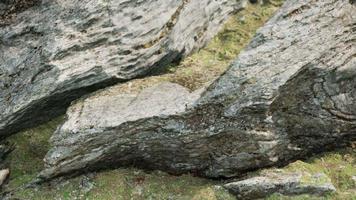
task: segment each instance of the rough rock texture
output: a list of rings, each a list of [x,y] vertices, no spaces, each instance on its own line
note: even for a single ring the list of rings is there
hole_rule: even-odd
[[[323,1],[305,0],[301,1],[289,0],[265,26],[259,30],[250,44],[239,56],[229,70],[203,92],[198,100],[189,104],[185,110],[169,107],[168,110],[175,110],[176,114],[152,112],[148,110],[156,103],[146,98],[136,99],[135,104],[140,110],[129,111],[119,108],[127,99],[114,92],[105,97],[100,93],[79,101],[67,111],[68,120],[57,130],[52,139],[53,147],[45,158],[46,168],[38,177],[43,180],[66,174],[81,173],[87,170],[133,165],[144,168],[164,170],[173,173],[183,173],[188,172],[207,177],[233,177],[254,169],[275,165],[281,165],[316,152],[324,151],[356,139],[356,85],[355,6],[346,0],[327,0]],[[109,108],[117,117],[107,113]],[[96,109],[106,105],[108,109]],[[165,94],[159,98],[168,98]],[[174,103],[181,107],[183,103]],[[167,93],[174,93],[173,89]]]
[[[86,93],[107,85],[145,75],[200,48],[218,31],[220,26],[229,15],[240,8],[247,1],[229,0],[120,0],[113,1],[103,0],[41,0],[8,0],[0,2],[0,137],[4,137],[22,129],[46,121],[59,114],[63,113],[71,101]]]
[[[154,86],[144,90],[138,94],[124,94],[104,91],[98,95],[87,98],[85,101],[79,101],[69,108],[68,113],[73,113],[68,115],[68,121],[61,128],[62,131],[71,132],[79,132],[84,129],[97,129],[118,126],[123,123],[156,116],[173,115],[182,112],[199,98],[199,89],[196,93],[191,93],[184,87],[177,84],[166,82]],[[98,120],[98,112],[102,113],[106,118],[102,120]],[[62,138],[56,138],[56,140],[62,140]]]
[[[265,176],[259,176],[236,182],[228,183],[223,186],[235,195],[239,199],[253,199],[264,198],[275,193],[278,193],[284,195],[298,195],[305,194],[322,196],[336,191],[329,177],[322,173],[317,174],[289,173],[272,173]]]

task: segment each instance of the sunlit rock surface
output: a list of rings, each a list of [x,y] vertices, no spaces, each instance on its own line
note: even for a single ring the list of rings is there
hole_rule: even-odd
[[[74,103],[67,111],[68,120],[57,130],[52,139],[53,147],[45,157],[46,169],[39,175],[39,180],[44,180],[67,174],[73,174],[110,167],[131,166],[152,169],[158,169],[177,174],[190,172],[197,175],[214,178],[239,176],[247,171],[265,167],[286,164],[296,159],[337,147],[356,139],[356,74],[355,17],[355,6],[346,0],[305,1],[289,0],[267,24],[257,32],[256,36],[231,66],[229,70],[203,92],[189,93],[179,86],[173,86],[145,90],[136,96],[118,94],[112,89],[108,89],[106,96],[101,92],[93,94]]]
[[[114,1],[92,0],[11,0],[0,2],[0,137],[4,137],[25,128],[37,125],[65,112],[71,101],[85,94],[108,85],[146,75],[170,63],[183,57],[200,48],[219,31],[220,27],[230,14],[242,8],[246,1],[224,0],[213,1],[209,0],[118,0]]]

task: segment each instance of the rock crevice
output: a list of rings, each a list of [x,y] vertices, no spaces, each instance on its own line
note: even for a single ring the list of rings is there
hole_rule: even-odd
[[[355,139],[356,92],[355,47],[353,43],[356,35],[351,33],[356,20],[353,14],[355,9],[347,0],[305,1],[289,0],[265,26],[259,30],[251,42],[226,72],[203,92],[198,94],[188,106],[176,113],[165,114],[162,110],[150,116],[140,109],[127,110],[118,108],[126,103],[131,95],[124,95],[113,92],[106,96],[99,92],[77,102],[67,111],[68,119],[52,138],[53,147],[45,158],[46,168],[38,177],[42,180],[47,180],[58,176],[105,168],[132,165],[144,168],[163,170],[178,174],[189,172],[202,176],[214,178],[239,176],[247,171],[270,166],[283,165],[313,153],[335,148]],[[134,107],[143,108],[157,107],[160,101],[153,101],[157,96],[138,99]],[[106,105],[117,107],[115,116],[126,116],[125,119],[107,114],[105,109],[96,109]],[[169,110],[175,110],[187,103],[178,103],[173,105],[167,104]],[[173,94],[161,93],[161,98],[166,98]],[[179,96],[191,96],[192,94],[183,93]],[[165,92],[175,93],[174,89]],[[153,90],[160,91],[159,87]]]
[[[0,3],[0,17],[3,7],[19,7],[18,12],[5,23],[0,30],[0,137],[5,137],[22,129],[37,125],[63,113],[66,107],[74,100],[83,95],[112,84],[147,75],[153,71],[185,56],[204,46],[218,31],[223,23],[230,14],[240,9],[243,1],[227,0],[209,1],[166,0],[128,1],[123,0],[115,1],[77,1],[58,0],[54,1],[43,1],[26,6],[22,10],[18,5],[28,5],[25,3],[34,1],[12,1],[8,4]]]

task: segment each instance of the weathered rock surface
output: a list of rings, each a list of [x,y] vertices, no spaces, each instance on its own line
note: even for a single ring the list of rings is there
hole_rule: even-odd
[[[329,177],[322,173],[317,174],[297,173],[275,173],[271,173],[265,176],[259,176],[236,182],[228,183],[223,186],[235,195],[239,199],[255,199],[264,198],[276,193],[289,196],[292,195],[300,195],[305,194],[323,196],[335,192],[336,190],[331,181]]]
[[[346,0],[305,1],[289,0],[267,24],[259,30],[253,40],[232,65],[230,69],[202,93],[200,98],[192,103],[199,92],[192,94],[182,93],[180,99],[173,97],[176,89],[165,89],[171,95],[159,92],[158,102],[152,101],[153,96],[143,92],[148,98],[137,98],[131,103],[132,96],[117,94],[113,88],[108,90],[107,97],[101,92],[79,101],[67,111],[68,120],[57,130],[52,139],[53,147],[45,158],[46,168],[38,177],[43,180],[63,175],[105,168],[132,165],[139,167],[164,170],[173,173],[191,172],[198,175],[208,177],[228,177],[237,176],[254,169],[275,165],[282,165],[307,155],[340,146],[351,140],[356,140],[356,85],[355,6]],[[170,104],[164,100],[164,98],[176,99]]]
[[[91,130],[110,127],[115,127],[126,122],[157,116],[168,116],[183,112],[188,107],[199,98],[199,91],[191,93],[184,87],[177,84],[166,82],[146,89],[138,94],[125,94],[117,93],[114,91],[110,92],[104,91],[95,96],[90,97],[73,105],[69,109],[68,121],[61,128],[62,131],[71,132],[79,132],[82,130]],[[106,118],[102,120],[98,119],[98,112],[102,113]],[[62,138],[51,138],[61,142]]]
[[[0,170],[0,187],[4,184],[8,177],[10,173],[10,170],[8,169],[4,169]]]
[[[48,120],[59,114],[63,114],[71,101],[89,92],[107,85],[145,75],[156,69],[180,58],[203,46],[217,31],[226,18],[233,12],[240,8],[242,3],[247,1],[225,0],[212,1],[208,0],[119,0],[115,1],[79,0],[72,1],[62,0],[8,0],[0,2],[0,123],[0,137],[4,137],[20,130]]]

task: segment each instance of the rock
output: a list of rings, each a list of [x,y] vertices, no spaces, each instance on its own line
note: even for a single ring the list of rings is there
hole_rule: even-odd
[[[10,173],[10,170],[8,169],[4,169],[0,170],[0,186],[2,186],[7,179]]]
[[[354,185],[356,185],[356,176],[352,176],[352,180]]]
[[[265,176],[259,176],[236,182],[228,183],[223,186],[227,189],[239,199],[254,199],[265,198],[271,195],[276,193],[289,196],[292,195],[300,195],[305,194],[323,196],[335,192],[336,190],[331,181],[329,177],[322,173],[312,175],[305,173],[272,173]]]
[[[9,0],[0,2],[0,114],[0,137],[4,137],[25,128],[37,125],[65,112],[71,101],[87,93],[111,84],[125,81],[152,73],[160,68],[189,54],[205,45],[208,40],[218,32],[220,26],[230,14],[239,9],[244,1],[228,0],[220,0],[216,1],[206,0],[195,1],[189,0],[149,0],[145,1],[133,0],[102,1],[92,0],[83,1],[79,0],[72,1],[62,0]]]
[[[173,115],[182,112],[189,106],[199,97],[199,93],[190,93],[186,88],[177,84],[170,83],[166,82],[144,90],[138,94],[125,94],[115,93],[114,95],[101,93],[79,102],[69,108],[68,115],[68,121],[61,128],[63,131],[75,133],[85,129],[91,129],[93,130],[103,128],[114,127],[127,122],[156,116]],[[104,112],[105,120],[98,120],[97,115],[98,112]],[[54,137],[51,139],[60,141],[63,139]],[[143,105],[142,102],[146,102]]]
[[[177,86],[166,87],[162,92],[158,89],[145,90],[136,97],[115,92],[115,87],[92,95],[76,102],[67,111],[68,119],[56,132],[52,139],[52,148],[45,158],[46,168],[39,176],[38,182],[59,176],[106,168],[113,168],[121,166],[133,166],[149,169],[158,169],[177,174],[190,172],[200,176],[216,178],[239,176],[249,171],[270,166],[282,165],[310,155],[344,145],[348,142],[355,140],[356,110],[356,51],[354,30],[356,19],[354,13],[355,7],[346,0],[306,1],[289,0],[265,26],[259,30],[251,42],[227,71],[203,92],[190,93]]]
[[[167,142],[159,135],[151,142],[151,138],[146,136],[147,133],[138,134],[133,135],[132,142],[124,136],[117,138],[108,133],[106,139],[102,140],[97,140],[98,144],[95,145],[99,149],[93,150],[91,145],[84,148],[74,145],[66,145],[70,143],[73,144],[80,140],[84,140],[89,139],[87,134],[102,138],[102,134],[97,134],[110,127],[124,126],[128,125],[126,134],[128,136],[133,133],[128,129],[134,128],[127,122],[169,116],[181,113],[199,98],[201,90],[191,93],[184,87],[177,84],[167,82],[148,88],[137,94],[122,94],[118,92],[116,87],[96,93],[83,101],[78,101],[68,109],[68,121],[60,127],[61,131],[65,131],[76,138],[68,138],[61,134],[55,134],[50,140],[61,143],[66,146],[55,150],[54,154],[50,155],[46,159],[48,163],[54,161],[63,155],[74,153],[79,150],[85,152],[92,152],[87,154],[78,154],[76,157],[84,162],[73,162],[70,168],[77,169],[85,168],[88,163],[85,161],[92,162],[96,162],[109,151],[113,150],[113,146],[123,146],[122,152],[117,154],[125,154],[127,158],[131,156],[136,157],[136,153],[141,152],[148,158],[156,151],[160,149],[153,149],[153,152],[148,148],[155,143],[160,148],[161,142]],[[105,118],[98,120],[98,112],[104,112]],[[144,128],[149,132],[150,126],[141,127],[135,125],[137,130]],[[170,146],[180,145],[173,142],[166,144]],[[130,143],[138,145],[131,149]],[[66,165],[63,172],[69,169]],[[147,137],[147,145],[143,140]],[[111,134],[116,134],[114,129]],[[169,140],[169,135],[164,136]],[[87,132],[82,135],[82,131]]]
[[[80,181],[80,189],[82,193],[86,194],[90,192],[94,187],[94,184],[91,177],[85,176],[83,176]]]

